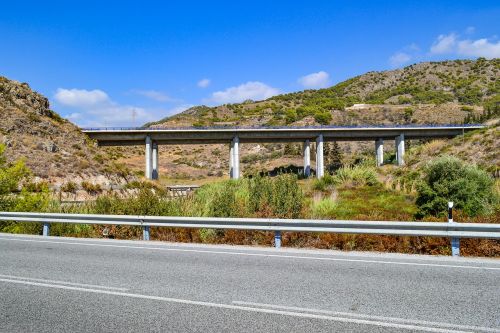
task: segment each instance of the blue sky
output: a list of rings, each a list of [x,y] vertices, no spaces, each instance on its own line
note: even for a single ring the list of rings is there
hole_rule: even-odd
[[[391,69],[426,60],[488,57],[500,57],[500,1],[205,1],[144,1],[19,1],[9,1],[2,4],[0,12],[0,75],[30,84],[32,88],[49,97],[53,109],[81,126],[123,126],[138,125],[176,113],[190,106],[202,104],[214,105],[251,99],[261,99],[280,93],[328,86],[367,71]]]

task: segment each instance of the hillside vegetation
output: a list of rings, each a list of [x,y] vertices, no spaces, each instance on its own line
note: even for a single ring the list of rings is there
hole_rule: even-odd
[[[4,77],[0,77],[0,142],[6,146],[6,159],[10,162],[20,159],[24,159],[25,164],[29,167],[36,180],[58,185],[62,185],[70,180],[78,184],[83,181],[99,183],[105,185],[114,182],[119,182],[124,174],[124,169],[114,162],[112,156],[101,155],[95,143],[82,133],[78,127],[61,117],[50,108],[48,99],[40,94],[33,91],[28,84],[10,80]],[[109,155],[115,151],[109,150]],[[115,160],[120,156],[115,156]]]
[[[349,125],[362,124],[461,123],[465,120],[471,120],[483,114],[484,106],[498,100],[500,89],[500,59],[488,60],[481,58],[477,60],[461,60],[438,62],[426,62],[391,71],[371,72],[353,78],[326,89],[310,90],[280,95],[258,102],[250,101],[234,104],[227,104],[215,107],[197,106],[177,115],[146,125],[151,126],[161,126],[266,125],[289,125],[322,124]],[[354,103],[367,105],[353,107]]]

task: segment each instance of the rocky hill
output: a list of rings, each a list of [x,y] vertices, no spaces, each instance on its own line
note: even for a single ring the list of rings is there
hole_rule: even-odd
[[[278,125],[295,126],[328,124],[337,125],[444,124],[481,121],[500,115],[500,59],[487,60],[481,58],[477,60],[462,60],[438,62],[426,62],[391,71],[371,72],[353,78],[326,89],[304,91],[276,96],[263,101],[248,101],[237,104],[228,104],[214,107],[198,106],[176,115],[144,126],[163,127],[192,126],[264,126]],[[203,178],[227,172],[228,156],[228,147],[223,145],[203,145],[199,146],[175,146],[161,149],[161,170],[168,170],[169,176],[175,178]],[[294,144],[262,144],[258,145],[244,144],[241,148],[242,172],[251,173],[261,170],[269,170],[290,164],[298,166],[302,164],[300,145]],[[347,162],[352,162],[361,152],[373,150],[373,142],[359,143],[340,142],[340,148]],[[496,153],[498,149],[490,145],[482,147],[474,147]],[[386,142],[386,151],[393,151],[392,142]],[[136,159],[135,167],[141,166],[142,160]],[[495,166],[497,161],[492,159]]]
[[[426,62],[391,71],[371,72],[353,78],[326,89],[310,90],[276,96],[260,102],[248,101],[237,104],[228,104],[215,107],[198,106],[146,126],[233,126],[272,125],[288,125],[293,126],[321,124],[347,125],[428,123],[461,123],[465,120],[470,120],[482,114],[484,103],[498,96],[500,89],[500,59],[487,60],[481,58],[477,60],[461,60],[438,62]]]
[[[70,181],[78,184],[84,181],[106,185],[120,180],[119,170],[109,157],[101,155],[95,144],[72,123],[62,118],[55,112],[51,110],[47,98],[31,90],[28,84],[10,80],[4,77],[0,77],[0,143],[7,145],[6,154],[9,162],[22,158],[38,180],[43,180],[57,186]]]

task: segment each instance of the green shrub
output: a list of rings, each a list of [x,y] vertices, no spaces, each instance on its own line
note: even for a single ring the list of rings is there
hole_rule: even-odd
[[[322,178],[318,179],[316,178],[313,183],[313,189],[321,191],[325,191],[328,187],[333,185],[335,184],[335,180],[333,176],[330,173],[326,172],[324,176]]]
[[[337,206],[334,201],[329,198],[325,198],[313,204],[311,208],[311,214],[313,218],[331,218],[335,215]]]
[[[296,175],[284,174],[273,178],[257,177],[249,180],[249,191],[250,207],[257,212],[260,210],[262,214],[262,208],[270,207],[272,217],[283,218],[298,218],[301,212],[304,198],[303,193],[298,183]]]
[[[23,160],[20,160],[12,164],[7,164],[4,156],[5,146],[0,144],[0,195],[5,195],[18,190],[20,182],[25,179],[30,175],[30,170],[26,166]]]
[[[203,186],[196,192],[194,205],[191,209],[189,214],[194,216],[225,217],[239,217],[245,215],[245,206],[243,202],[245,196],[241,184],[243,180],[238,181],[230,180],[218,183],[210,184]]]
[[[412,101],[411,98],[404,96],[399,96],[398,99],[398,104],[411,104]]]
[[[214,229],[209,229],[203,228],[199,230],[199,236],[202,242],[205,243],[209,243],[215,240],[217,236],[217,231]]]
[[[332,116],[330,112],[316,112],[314,116],[316,122],[317,122],[323,125],[328,125],[332,119]]]
[[[288,124],[292,123],[296,121],[298,117],[297,113],[295,109],[287,109],[285,112],[285,119],[287,124]]]
[[[137,195],[124,199],[120,198],[115,195],[103,195],[98,197],[95,201],[87,207],[90,211],[96,214],[138,215],[174,216],[179,216],[183,215],[183,200],[166,200],[163,192],[158,192],[154,190],[142,188]]]
[[[48,192],[49,190],[49,185],[46,181],[42,181],[40,182],[29,182],[24,185],[23,188],[24,189],[29,192],[34,192],[38,193],[43,192]]]
[[[410,122],[411,121],[415,110],[413,108],[409,107],[408,107],[404,109],[404,119],[406,122]]]
[[[64,192],[71,193],[75,193],[77,189],[77,185],[75,182],[69,181],[61,186],[61,191]]]
[[[189,214],[195,216],[236,217],[252,216],[267,217],[292,218],[298,218],[301,213],[303,205],[303,194],[295,175],[283,174],[276,177],[265,177],[257,176],[250,179],[244,179],[236,181],[233,180],[210,184],[205,185],[196,192],[193,205],[189,208]]]
[[[437,159],[429,163],[424,171],[424,180],[417,188],[417,198],[416,202],[419,208],[417,215],[421,217],[428,215],[443,215],[447,210],[447,202],[450,201],[454,202],[454,207],[462,210],[470,216],[482,215],[491,212],[495,200],[496,200],[493,188],[494,184],[493,179],[484,171],[473,165],[468,165],[458,159],[453,157],[446,156]]]
[[[376,169],[372,167],[364,165],[357,165],[353,166],[345,166],[337,170],[333,180],[335,184],[343,184],[352,183],[360,186],[365,185],[372,186],[378,184]]]
[[[93,184],[89,182],[85,181],[82,181],[84,182],[81,182],[81,187],[90,194],[98,194],[103,191],[102,190],[101,186],[98,184]]]
[[[328,172],[320,179],[315,179],[313,185],[313,189],[317,190],[324,191],[330,186],[335,185],[344,185],[349,184],[358,186],[362,186],[366,185],[370,186],[377,185],[379,182],[377,176],[376,169],[372,167],[365,164],[359,164],[354,166],[345,166],[338,169],[333,176]]]

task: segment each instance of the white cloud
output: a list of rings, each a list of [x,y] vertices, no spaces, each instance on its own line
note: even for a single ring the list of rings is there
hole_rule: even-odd
[[[319,71],[319,72],[309,74],[298,79],[298,83],[300,84],[305,88],[323,88],[328,86],[329,82],[329,75],[327,72],[323,71]]]
[[[206,88],[210,85],[211,81],[211,80],[207,78],[203,78],[205,79],[202,79],[197,83],[198,87],[202,88]]]
[[[152,114],[152,112],[140,107],[129,105],[123,105],[111,100],[107,93],[101,90],[69,89],[59,88],[54,96],[55,101],[63,107],[68,107],[70,111],[66,117],[80,126],[85,127],[118,126],[137,126],[150,121],[157,120],[158,117]]]
[[[467,39],[461,40],[458,35],[453,33],[446,35],[440,35],[430,48],[430,54],[456,54],[461,56],[474,57],[484,57],[490,59],[500,57],[500,41],[495,42],[485,38],[474,40]]]
[[[456,45],[457,35],[453,33],[452,33],[448,35],[439,35],[437,39],[432,45],[430,49],[431,54],[440,54],[449,53],[453,51]]]
[[[463,40],[458,43],[458,53],[462,55],[468,56],[479,57],[484,57],[490,59],[500,57],[500,41],[494,42],[490,42],[487,38],[483,38],[474,41],[468,40]]]
[[[235,87],[230,87],[223,91],[219,91],[212,93],[211,97],[204,102],[221,104],[242,102],[249,99],[254,100],[261,100],[269,98],[280,93],[279,89],[271,87],[261,82],[255,81],[251,81]]]
[[[404,64],[409,62],[412,58],[410,55],[404,52],[397,52],[389,58],[389,63],[394,67],[398,67]]]
[[[410,51],[416,52],[420,51],[420,47],[416,43],[412,43],[406,47],[405,46],[405,50]]]
[[[152,90],[133,90],[133,93],[140,95],[155,101],[162,102],[171,102],[176,100],[172,98],[166,94],[160,91]]]
[[[96,89],[95,90],[75,89],[66,89],[58,88],[54,97],[61,104],[67,106],[76,107],[80,107],[84,106],[89,107],[91,106],[109,102],[109,97],[104,91]]]
[[[471,35],[469,34],[473,34],[475,31],[475,27],[471,26],[470,26],[466,28],[465,33]]]

